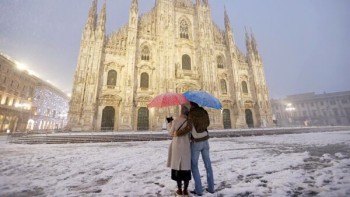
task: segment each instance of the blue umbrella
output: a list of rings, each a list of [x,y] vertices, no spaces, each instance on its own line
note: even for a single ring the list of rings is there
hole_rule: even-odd
[[[221,109],[222,107],[222,105],[219,100],[207,92],[205,91],[188,91],[182,94],[187,98],[187,100],[194,102],[201,106],[213,108],[217,109]]]

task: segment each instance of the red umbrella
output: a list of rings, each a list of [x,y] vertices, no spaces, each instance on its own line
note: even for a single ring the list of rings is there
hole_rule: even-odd
[[[184,95],[176,93],[166,93],[156,96],[147,106],[148,108],[155,107],[164,107],[177,105],[181,105],[189,102]]]

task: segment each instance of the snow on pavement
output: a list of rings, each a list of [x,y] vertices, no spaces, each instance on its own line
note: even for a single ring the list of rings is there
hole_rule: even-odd
[[[0,144],[0,196],[172,196],[176,188],[176,183],[170,179],[170,169],[166,168],[167,151],[170,141],[160,141],[82,144],[28,145],[8,144],[5,137],[1,137]],[[210,139],[212,165],[214,173],[216,194],[204,193],[204,196],[287,196],[350,196],[350,130],[341,132],[316,133],[230,138],[214,138]],[[205,169],[200,159],[200,168],[203,185],[206,186]],[[190,189],[194,189],[194,183],[191,179]]]

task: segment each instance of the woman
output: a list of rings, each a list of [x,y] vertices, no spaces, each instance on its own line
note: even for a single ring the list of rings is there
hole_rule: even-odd
[[[191,161],[190,138],[190,131],[187,130],[183,131],[183,129],[189,124],[187,120],[187,115],[189,110],[185,106],[181,106],[181,112],[180,116],[175,119],[168,124],[168,130],[169,134],[173,137],[172,141],[169,147],[169,150],[167,166],[171,168],[171,176],[172,180],[176,181],[178,189],[176,192],[176,196],[182,196],[188,197],[188,186],[191,179]],[[184,187],[182,190],[182,182],[184,182]]]

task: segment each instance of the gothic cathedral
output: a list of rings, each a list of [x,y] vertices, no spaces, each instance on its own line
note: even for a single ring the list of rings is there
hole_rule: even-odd
[[[246,32],[246,42],[247,52],[245,56],[236,46],[230,21],[225,8],[224,15],[225,30],[221,30],[212,20],[210,7],[207,0],[175,0],[156,0],[155,5],[149,12],[140,16],[138,12],[138,0],[132,0],[128,23],[113,33],[106,35],[106,2],[97,17],[97,0],[94,0],[90,9],[87,22],[83,31],[80,49],[70,104],[68,128],[74,131],[93,131],[112,130],[116,131],[139,130],[160,130],[164,127],[165,117],[170,114],[176,116],[179,112],[179,107],[157,108],[147,108],[147,104],[157,95],[166,92],[173,92],[182,93],[188,90],[204,90],[219,98],[223,106],[223,110],[207,109],[210,115],[211,121],[210,129],[216,129],[263,127],[272,125],[271,106],[261,57],[257,49],[256,41],[253,35]]]

